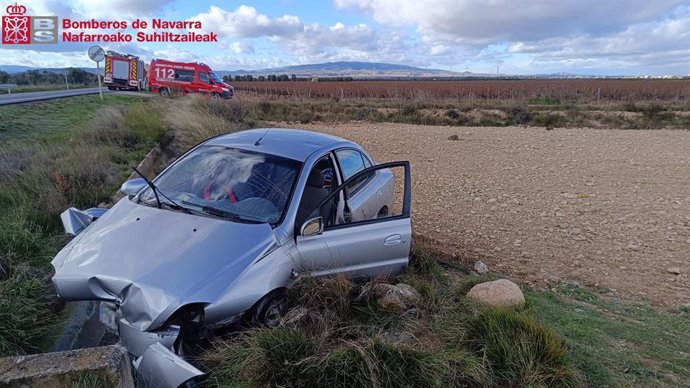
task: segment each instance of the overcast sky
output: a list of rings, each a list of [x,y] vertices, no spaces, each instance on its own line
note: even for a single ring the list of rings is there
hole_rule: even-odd
[[[77,20],[131,20],[136,17],[202,21],[204,30],[219,33],[219,43],[169,44],[101,44],[106,48],[140,55],[147,61],[154,57],[185,61],[202,61],[219,70],[252,69],[298,64],[345,60],[387,62],[460,71],[495,73],[498,65],[502,74],[534,74],[560,72],[614,75],[690,75],[690,0],[353,0],[307,1],[287,0],[250,2],[206,0],[24,0],[18,2],[26,6],[30,15],[50,15]],[[85,52],[90,44],[60,43],[56,45],[0,46],[0,65],[21,65],[43,67],[92,66]],[[0,0],[2,16],[11,1]]]

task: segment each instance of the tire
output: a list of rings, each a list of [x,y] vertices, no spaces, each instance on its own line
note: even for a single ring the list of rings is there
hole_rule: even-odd
[[[159,90],[159,94],[164,97],[170,96],[170,90],[167,88],[160,88]]]
[[[263,297],[253,308],[250,315],[250,323],[268,327],[274,327],[278,326],[286,311],[287,305],[287,296],[285,290],[276,290]]]
[[[221,99],[221,95],[217,93],[211,93],[211,98],[216,99]]]
[[[110,90],[114,90],[117,89],[113,86],[108,86],[107,88]]]

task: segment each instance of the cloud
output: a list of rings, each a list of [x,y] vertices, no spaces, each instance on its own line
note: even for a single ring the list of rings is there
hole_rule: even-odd
[[[91,18],[101,18],[109,20],[120,20],[128,18],[148,16],[154,14],[160,14],[163,9],[174,2],[174,0],[72,0],[72,7],[74,11],[84,17]]]
[[[211,6],[208,12],[199,14],[189,19],[201,21],[204,30],[208,31],[212,31],[226,37],[239,38],[289,36],[301,32],[304,26],[300,19],[296,16],[286,15],[276,18],[271,18],[265,15],[261,14],[253,7],[242,5],[233,11],[228,11],[216,6]]]
[[[235,42],[230,45],[230,49],[236,54],[254,54],[254,47],[251,45],[244,42]]]
[[[607,66],[615,68],[640,66],[681,69],[689,63],[690,51],[688,44],[690,40],[690,12],[674,15],[659,21],[634,24],[619,32],[602,36],[594,36],[590,34],[575,34],[571,36],[551,38],[533,42],[515,42],[509,46],[508,51],[513,54],[529,54],[534,58],[535,62],[556,65],[560,63],[581,67],[602,67]]]
[[[470,45],[484,45],[501,41],[534,41],[556,36],[584,33],[599,35],[610,33],[621,30],[632,24],[646,21],[666,15],[678,6],[684,4],[686,0],[659,0],[652,2],[645,0],[590,0],[568,1],[536,0],[526,1],[504,0],[426,0],[408,1],[386,0],[335,0],[336,7],[340,9],[351,8],[357,9],[373,16],[375,20],[384,25],[401,27],[410,26],[416,27],[418,32],[424,41],[429,43],[440,42]]]

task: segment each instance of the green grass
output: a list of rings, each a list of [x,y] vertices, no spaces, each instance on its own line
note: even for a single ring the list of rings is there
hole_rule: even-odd
[[[416,248],[410,268],[400,280],[416,287],[423,294],[415,312],[403,315],[382,308],[373,293],[378,280],[363,284],[355,284],[342,277],[323,280],[305,279],[290,291],[290,308],[282,325],[274,329],[256,328],[237,333],[219,341],[203,355],[202,361],[211,371],[210,383],[220,386],[363,387],[528,386],[577,386],[579,382],[576,370],[571,366],[565,343],[548,327],[535,321],[528,309],[511,310],[487,308],[473,304],[464,295],[464,281],[470,277],[464,270],[442,268],[423,250]]]
[[[12,94],[17,93],[32,92],[45,91],[62,90],[66,90],[64,83],[59,85],[25,85],[19,86],[11,91]],[[94,85],[76,84],[70,84],[70,90],[94,87]],[[0,93],[7,92],[3,89]]]
[[[613,386],[634,387],[643,386],[670,387],[690,384],[690,311],[686,308],[661,312],[643,303],[628,302],[600,295],[584,288],[563,287],[555,292],[536,293],[531,291],[527,294],[537,319],[549,325],[565,339],[569,346],[573,362],[582,372],[586,383],[591,386]]]
[[[450,386],[601,387],[669,387],[687,385],[690,380],[690,309],[660,312],[646,304],[609,298],[584,288],[568,287],[542,292],[525,289],[526,305],[517,309],[488,308],[477,305],[464,296],[473,285],[500,277],[496,274],[479,277],[457,263],[438,263],[430,252],[416,245],[409,270],[397,280],[414,286],[423,296],[416,314],[402,315],[381,309],[367,291],[373,284],[356,285],[343,278],[323,280],[306,279],[290,292],[290,308],[282,325],[275,329],[255,328],[232,334],[218,340],[201,356],[201,362],[211,372],[208,385],[229,387],[250,386],[329,387],[446,387]]]
[[[0,233],[0,355],[37,351],[51,342],[46,336],[56,332],[55,325],[59,324],[59,304],[55,298],[50,279],[51,270],[50,261],[66,241],[59,218],[61,212],[71,206],[82,208],[97,206],[110,198],[124,179],[130,174],[132,166],[137,164],[163,134],[165,130],[159,111],[160,107],[156,102],[136,97],[109,96],[102,102],[95,96],[82,96],[34,103],[0,107],[0,114],[3,118],[0,128]]]
[[[30,141],[39,140],[63,140],[72,133],[72,130],[84,125],[102,109],[107,106],[119,105],[124,106],[143,102],[145,97],[119,96],[105,95],[102,102],[97,95],[87,95],[21,104],[4,105],[0,107],[0,141],[5,142],[9,140],[26,140]]]

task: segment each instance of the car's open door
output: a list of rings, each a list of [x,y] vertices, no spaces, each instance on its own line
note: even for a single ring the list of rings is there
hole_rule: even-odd
[[[408,263],[411,239],[411,187],[409,162],[401,161],[381,164],[365,169],[354,175],[333,191],[318,205],[299,229],[296,237],[298,250],[301,257],[300,269],[307,274],[317,276],[343,272],[352,277],[366,276],[366,277],[400,273]],[[353,191],[358,190],[362,182],[375,186],[366,199],[368,211],[353,210],[347,203]]]

